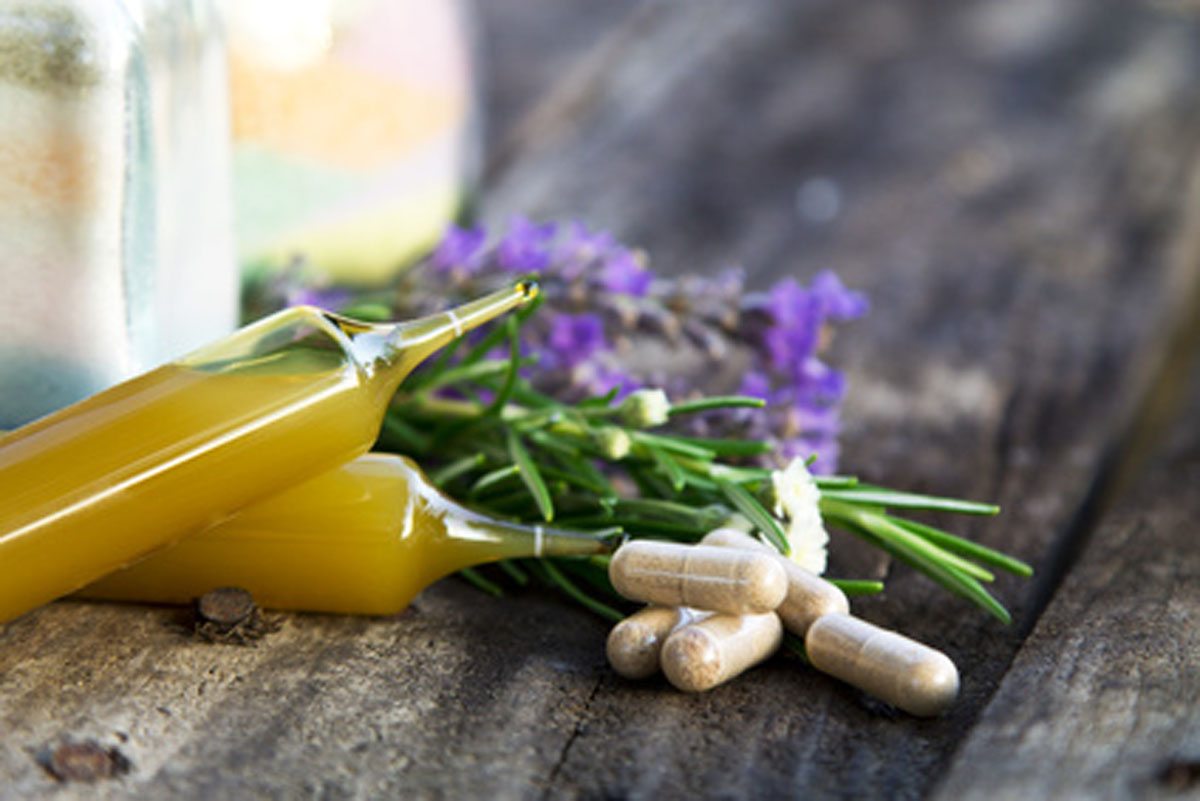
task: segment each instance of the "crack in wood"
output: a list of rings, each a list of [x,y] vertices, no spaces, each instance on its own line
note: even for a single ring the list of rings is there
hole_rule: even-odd
[[[596,680],[592,688],[583,704],[572,730],[563,745],[558,758],[548,774],[542,796],[543,801],[548,798],[553,789],[553,786],[568,758],[570,750],[577,739],[582,734],[594,700],[604,682],[604,677],[600,676]]]

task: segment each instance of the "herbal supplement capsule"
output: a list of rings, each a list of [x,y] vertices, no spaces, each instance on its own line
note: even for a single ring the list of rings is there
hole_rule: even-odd
[[[835,585],[804,569],[772,548],[747,534],[732,528],[721,528],[711,532],[702,539],[700,544],[760,551],[769,553],[779,561],[786,573],[788,585],[786,597],[776,611],[788,630],[803,636],[814,621],[824,615],[836,613],[849,614],[849,604],[845,594]]]
[[[771,612],[757,615],[717,615],[679,629],[668,637],[662,649],[661,664],[664,673],[673,686],[687,692],[698,692],[710,689],[736,676],[772,655],[782,642],[782,624],[777,614]]]
[[[619,622],[613,627],[607,640],[606,650],[609,663],[618,674],[629,679],[645,679],[658,672],[660,665],[660,654],[663,643],[670,634],[681,627],[706,618],[710,613],[685,607],[649,606]]]
[[[642,540],[625,543],[610,561],[609,577],[618,593],[627,598],[661,605],[686,606],[733,614],[754,614],[772,611],[782,602],[787,590],[787,578],[780,564],[768,555],[717,547]]]
[[[897,633],[885,630],[847,614],[832,614],[820,618],[809,628],[805,643],[808,657],[814,667],[851,684],[915,716],[935,716],[948,708],[956,698],[959,686],[958,672],[952,661],[940,652]]]

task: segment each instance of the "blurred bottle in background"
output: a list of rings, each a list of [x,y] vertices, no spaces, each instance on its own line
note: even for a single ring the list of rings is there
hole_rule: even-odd
[[[220,28],[209,0],[7,0],[0,7],[0,263],[0,427],[17,426],[231,330],[237,320],[237,273],[229,215],[230,150],[227,79]]]
[[[239,322],[240,273],[235,257],[229,76],[223,25],[213,0],[128,0],[143,29],[149,80],[156,206],[157,263],[153,303],[158,322],[155,347],[143,361],[146,367],[173,358],[232,331]]]
[[[470,17],[460,0],[225,0],[230,47],[238,253],[248,274],[257,277],[286,267],[294,258],[303,257],[314,280],[361,286],[382,285],[435,242],[458,209],[477,166],[480,145],[474,96]]]

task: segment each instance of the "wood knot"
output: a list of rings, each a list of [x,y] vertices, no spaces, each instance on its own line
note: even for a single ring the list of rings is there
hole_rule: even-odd
[[[114,747],[105,747],[92,739],[81,741],[65,740],[42,753],[38,758],[39,763],[52,778],[60,782],[75,782],[92,783],[100,780],[115,778],[128,773],[132,767],[130,760]]]
[[[1200,783],[1200,760],[1178,759],[1172,759],[1159,771],[1158,778],[1160,784],[1174,791],[1182,791],[1190,789]]]

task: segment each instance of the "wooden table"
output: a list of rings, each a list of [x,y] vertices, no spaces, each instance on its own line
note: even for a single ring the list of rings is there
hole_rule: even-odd
[[[956,659],[964,679],[961,699],[948,715],[928,722],[893,713],[853,690],[782,658],[706,695],[679,695],[659,680],[637,685],[617,678],[603,661],[604,624],[548,593],[489,600],[455,579],[438,584],[396,619],[295,615],[257,648],[207,645],[178,633],[178,610],[61,602],[0,628],[0,798],[705,797],[1169,797],[1200,792],[1200,403],[1185,389],[1195,362],[1200,201],[1187,199],[1200,111],[1197,20],[1162,3],[909,0],[551,4],[498,0],[481,10],[492,77],[492,159],[480,210],[484,218],[576,216],[650,250],[657,269],[673,273],[743,264],[756,285],[829,267],[874,299],[871,317],[843,328],[832,359],[849,373],[844,468],[899,487],[999,501],[1006,510],[997,520],[957,522],[957,530],[1033,562],[1034,580],[999,580],[998,592],[1017,620],[1007,629],[905,569],[839,538],[833,546],[836,571],[888,578],[886,595],[856,603],[859,614],[938,646]],[[54,783],[36,758],[64,738],[93,739],[129,761],[126,775],[92,785]],[[1176,423],[1171,399],[1192,398]]]

